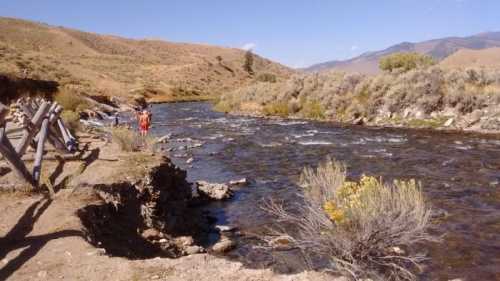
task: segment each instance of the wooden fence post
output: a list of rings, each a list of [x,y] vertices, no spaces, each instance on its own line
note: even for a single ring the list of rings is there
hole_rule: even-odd
[[[64,125],[63,120],[62,122],[61,118],[58,118],[57,122],[61,133],[66,145],[68,148],[68,150],[72,151],[74,150],[75,142],[73,138],[72,138],[68,135],[68,131]]]
[[[43,102],[23,134],[21,140],[16,148],[16,153],[21,157],[25,153],[28,146],[35,136],[38,128],[41,124],[44,118],[50,109],[50,103],[46,102]]]
[[[33,186],[36,186],[30,173],[27,169],[25,165],[21,160],[20,156],[17,155],[14,148],[8,139],[7,140],[6,134],[5,127],[0,127],[0,152],[11,166],[16,173],[29,184]]]
[[[43,155],[49,127],[49,118],[45,117],[42,122],[40,133],[40,135],[37,146],[33,171],[33,180],[37,186],[39,184],[40,178],[42,165]]]
[[[58,137],[58,133],[53,126],[54,124],[62,110],[62,107],[60,106],[56,103],[54,103],[51,107],[51,108],[48,114],[49,118],[49,127],[48,131],[47,140],[54,148],[60,152],[64,153],[68,152],[68,150],[66,146]],[[35,138],[35,141],[38,141],[40,137],[41,132],[39,132]]]
[[[48,139],[51,144],[57,149],[62,151],[63,150],[68,150],[64,152],[72,152],[66,146],[60,139],[59,137],[63,138],[62,137],[58,132],[58,131],[55,126],[60,114],[63,110],[61,106],[58,105],[50,116],[49,119],[49,130]]]

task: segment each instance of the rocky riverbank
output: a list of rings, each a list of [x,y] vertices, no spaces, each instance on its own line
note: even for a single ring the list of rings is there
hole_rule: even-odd
[[[167,157],[146,152],[125,153],[100,135],[80,134],[81,151],[78,155],[58,157],[49,149],[44,166],[45,183],[54,186],[56,194],[53,200],[48,199],[43,189],[35,193],[16,190],[16,178],[2,162],[2,184],[6,184],[11,188],[0,193],[0,261],[0,280],[203,280],[239,280],[244,279],[267,280],[284,280],[289,278],[265,269],[250,269],[239,263],[212,255],[228,251],[236,245],[224,234],[217,243],[206,243],[206,237],[211,233],[222,233],[230,230],[223,226],[213,227],[211,218],[197,207],[211,198],[224,199],[230,196],[229,186],[201,182],[194,185],[186,181],[186,172],[176,167]],[[328,276],[317,273],[304,273],[296,275],[296,280],[327,280]]]
[[[402,73],[386,73],[375,76],[368,76],[355,73],[330,72],[295,75],[288,80],[275,83],[261,82],[223,94],[215,107],[220,111],[241,114],[303,118],[358,125],[462,131],[497,134],[500,132],[500,108],[498,107],[500,76],[499,71],[484,69],[449,70],[437,66],[425,69],[417,69]]]

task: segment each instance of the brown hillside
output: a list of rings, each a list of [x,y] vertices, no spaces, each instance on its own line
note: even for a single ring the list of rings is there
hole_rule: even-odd
[[[260,74],[267,73],[275,74],[278,79],[288,78],[292,71],[281,65],[255,55],[253,69],[255,73],[251,75],[244,70],[245,52],[239,49],[218,47],[198,44],[173,43],[157,40],[134,40],[106,35],[101,35],[10,18],[0,18],[0,74],[19,76],[23,78],[56,81],[62,86],[87,94],[126,97],[130,97],[137,94],[144,94],[151,100],[158,101],[194,99],[212,96],[252,83]]]
[[[447,58],[440,63],[442,67],[449,68],[455,68],[478,67],[483,67],[500,69],[500,48],[488,48],[490,49],[478,50],[474,50],[466,49],[460,50]]]

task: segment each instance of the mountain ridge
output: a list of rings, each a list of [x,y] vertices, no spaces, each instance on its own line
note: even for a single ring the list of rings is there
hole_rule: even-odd
[[[351,72],[358,72],[366,74],[375,74],[379,73],[378,63],[381,57],[398,52],[416,52],[432,56],[439,61],[444,59],[459,50],[464,49],[469,49],[476,50],[496,47],[500,47],[500,32],[484,32],[477,34],[463,37],[453,36],[428,40],[419,42],[409,42],[405,41],[388,47],[382,50],[366,52],[356,57],[345,60],[334,60],[312,65],[301,70],[308,72],[324,71],[332,69]]]

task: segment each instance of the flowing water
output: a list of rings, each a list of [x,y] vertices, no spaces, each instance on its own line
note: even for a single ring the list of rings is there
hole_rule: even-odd
[[[396,178],[407,179],[414,178],[422,182],[424,192],[435,210],[442,214],[436,233],[445,235],[442,243],[425,245],[424,249],[431,257],[421,278],[425,280],[447,280],[455,278],[466,280],[500,280],[500,140],[483,136],[391,129],[372,129],[356,127],[342,127],[334,124],[299,120],[282,120],[229,116],[212,111],[210,105],[205,103],[158,104],[153,108],[154,124],[153,133],[159,136],[173,134],[169,146],[175,149],[169,153],[175,163],[188,171],[189,179],[193,181],[201,179],[213,182],[223,182],[243,178],[249,179],[251,184],[238,190],[235,197],[228,202],[217,204],[213,209],[221,223],[238,226],[242,233],[261,233],[272,219],[259,208],[262,200],[268,198],[279,198],[285,201],[292,199],[297,189],[296,183],[303,166],[314,165],[329,156],[347,163],[349,176],[355,178],[363,174],[373,175],[388,180]],[[233,253],[240,255],[240,259],[251,259],[252,241],[242,246]],[[194,161],[187,165],[186,160],[192,157]]]

